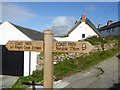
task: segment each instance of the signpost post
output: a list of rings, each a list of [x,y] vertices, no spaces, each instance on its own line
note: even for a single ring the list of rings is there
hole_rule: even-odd
[[[11,51],[29,51],[44,52],[44,88],[47,89],[45,88],[53,89],[53,65],[52,52],[66,52],[81,53],[89,53],[93,48],[93,47],[90,43],[86,41],[74,42],[69,42],[65,41],[67,42],[64,41],[60,42],[54,41],[54,36],[52,31],[48,30],[47,29],[44,33],[44,42],[42,41],[8,41],[6,44],[6,48]]]
[[[47,29],[44,33],[44,86],[45,90],[50,89],[51,90],[53,87],[53,62],[52,53],[53,41],[54,39],[52,31],[48,30]]]

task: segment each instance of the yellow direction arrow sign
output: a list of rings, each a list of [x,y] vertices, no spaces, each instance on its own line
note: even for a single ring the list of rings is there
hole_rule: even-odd
[[[67,42],[63,41],[61,42],[54,42],[53,45],[53,52],[66,52],[81,53],[89,53],[93,48],[93,47],[90,43],[86,41],[76,42]],[[6,44],[6,48],[11,51],[30,51],[43,52],[43,41],[8,41]]]
[[[7,49],[11,51],[30,51],[43,52],[43,41],[8,41],[5,46],[6,46]]]
[[[89,53],[93,48],[93,47],[90,43],[86,41],[74,42],[68,42],[62,41],[64,42],[54,42],[53,45],[53,52],[68,52],[81,53]]]

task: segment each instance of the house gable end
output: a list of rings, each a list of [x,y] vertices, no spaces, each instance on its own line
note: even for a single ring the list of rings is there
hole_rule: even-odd
[[[2,39],[0,40],[0,44],[3,45],[4,45],[10,40],[31,40],[31,39],[21,32],[11,24],[10,23],[6,21],[7,22],[2,23],[0,26],[0,35]]]
[[[100,33],[99,32],[93,24],[88,18],[86,18],[85,23],[89,25],[94,31],[99,37],[100,35]],[[64,36],[69,36],[69,35],[74,29],[75,31],[75,27],[76,28],[83,22],[80,18],[79,22],[76,23],[70,31],[68,31],[68,33]]]
[[[81,24],[81,21],[80,21],[76,23],[75,24],[68,32],[65,36],[69,36],[70,33]]]
[[[81,40],[88,37],[96,35],[99,35],[93,30],[94,29],[90,27],[87,23],[83,22],[77,26],[69,35],[68,37],[70,41],[70,39],[73,40]],[[85,35],[84,36],[84,37],[81,36]]]

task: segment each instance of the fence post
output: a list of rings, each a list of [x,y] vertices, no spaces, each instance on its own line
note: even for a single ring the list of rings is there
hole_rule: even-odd
[[[47,31],[44,31],[44,88],[46,89],[50,88],[48,89],[53,89],[53,62],[52,53],[52,49],[54,37],[53,32],[49,30],[45,30]]]

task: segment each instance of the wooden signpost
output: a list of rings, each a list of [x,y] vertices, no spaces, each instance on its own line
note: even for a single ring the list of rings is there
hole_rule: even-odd
[[[6,44],[6,48],[11,51],[30,51],[43,52],[43,41],[8,41]]]
[[[53,86],[53,69],[54,71],[53,63],[52,52],[66,52],[81,53],[89,53],[93,48],[93,47],[90,43],[86,41],[74,42],[63,42],[65,41],[60,42],[54,41],[54,36],[52,31],[48,30],[47,29],[44,33],[44,42],[42,41],[8,41],[6,44],[6,48],[11,51],[29,51],[44,52],[44,88],[51,88],[52,90]]]
[[[54,43],[53,41],[52,52],[66,52],[81,53],[88,53],[92,50],[93,46],[88,42],[87,41],[75,42],[64,42],[66,41],[59,42],[55,41]],[[6,43],[6,48],[11,51],[30,51],[43,52],[43,41],[19,41],[11,40]],[[47,41],[48,43],[48,40]]]
[[[91,51],[93,47],[90,43],[86,41],[74,42],[69,42],[65,41],[67,42],[63,41],[61,42],[53,42],[53,52],[66,52],[79,53],[89,53]]]

